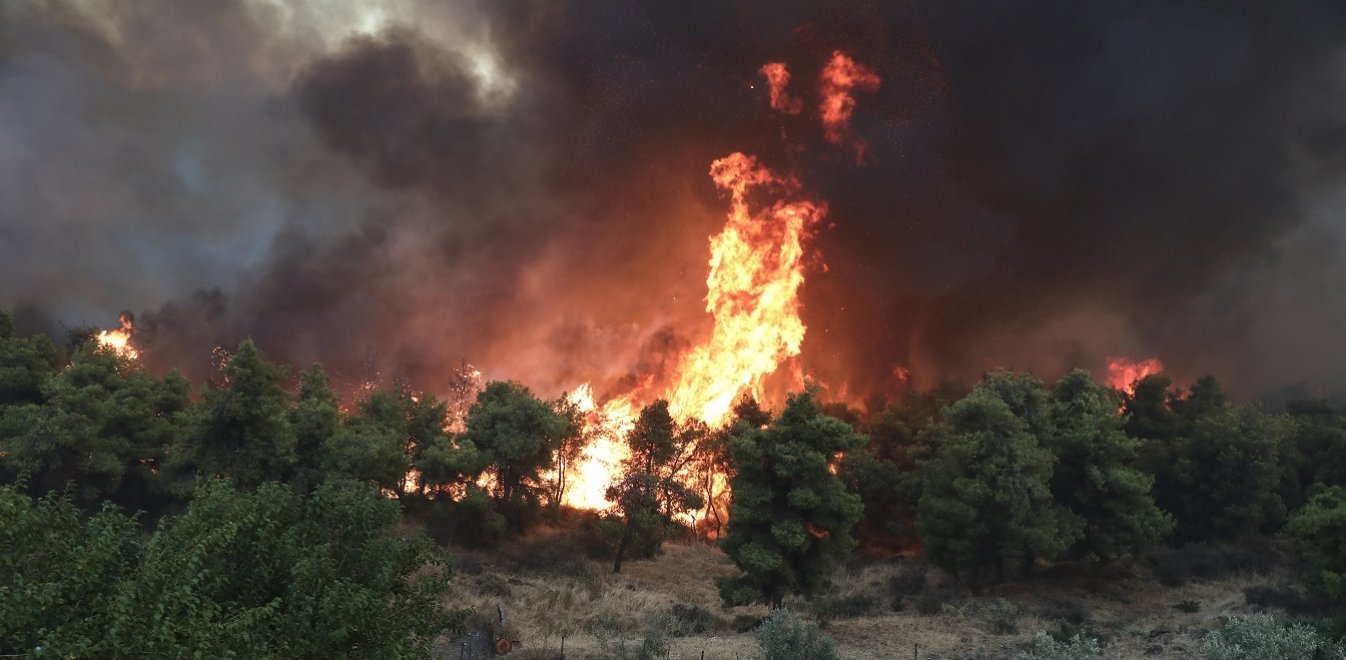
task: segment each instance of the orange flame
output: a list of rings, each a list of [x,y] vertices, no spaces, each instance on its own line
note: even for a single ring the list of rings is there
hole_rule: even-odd
[[[850,133],[850,120],[856,104],[853,92],[872,93],[878,89],[881,79],[869,69],[857,63],[840,51],[834,51],[831,59],[820,74],[820,90],[822,95],[821,112],[825,138],[833,144],[840,144],[847,140]],[[852,141],[857,151],[857,162],[863,161],[867,143],[857,137]]]
[[[681,422],[696,418],[714,426],[726,422],[736,399],[746,391],[761,399],[763,380],[787,360],[799,355],[806,328],[800,317],[799,290],[805,279],[805,243],[827,213],[826,205],[802,197],[797,179],[778,175],[751,156],[737,152],[713,162],[709,172],[716,186],[730,194],[730,209],[724,229],[709,239],[711,253],[707,281],[706,309],[714,320],[709,338],[686,353],[674,369],[673,385],[664,393],[673,416]],[[571,402],[588,415],[588,433],[594,434],[570,475],[564,503],[577,508],[607,509],[606,489],[629,452],[624,438],[636,421],[639,404],[637,391],[598,405],[587,382],[570,395]],[[821,74],[822,116],[827,141],[839,144],[849,137],[849,122],[855,106],[854,91],[874,92],[881,79],[837,50]],[[769,83],[771,108],[791,114],[799,112],[802,102],[784,92],[790,77],[784,63],[772,62],[759,69]],[[710,474],[711,491],[728,492],[724,475]],[[690,521],[720,510],[722,500],[688,517]],[[853,139],[859,161],[863,159],[864,141]]]
[[[738,152],[713,162],[710,173],[717,186],[731,193],[731,209],[724,229],[710,239],[711,255],[706,309],[715,317],[711,338],[688,353],[678,368],[679,376],[669,395],[670,411],[679,418],[697,417],[713,425],[724,421],[740,392],[751,391],[760,397],[760,382],[785,359],[798,355],[806,329],[799,315],[798,291],[804,280],[804,242],[826,213],[825,205],[797,197],[799,185],[793,178],[781,178],[750,156]],[[781,198],[754,214],[748,204],[748,192],[756,187],[781,192]]]
[[[771,108],[789,114],[798,114],[802,108],[802,101],[789,95],[785,90],[790,80],[790,75],[784,63],[780,62],[771,62],[762,66],[758,71],[766,77],[769,89]]]
[[[134,360],[139,358],[139,351],[131,345],[131,338],[134,333],[134,318],[129,312],[122,312],[119,317],[120,328],[100,332],[97,338],[100,347],[108,350],[123,358]]]
[[[676,369],[675,385],[666,393],[672,415],[683,422],[694,417],[715,425],[726,420],[737,397],[746,390],[760,397],[761,380],[774,372],[782,361],[799,354],[806,328],[799,316],[798,290],[804,281],[805,241],[826,213],[825,205],[798,198],[798,181],[778,176],[751,156],[737,152],[712,163],[710,173],[718,188],[729,191],[732,204],[724,230],[710,238],[711,255],[706,309],[715,319],[710,338],[686,354]],[[587,415],[594,436],[576,465],[564,503],[581,508],[599,509],[607,507],[605,492],[621,461],[630,455],[624,437],[634,425],[638,410],[632,396],[618,397],[599,407],[587,382],[569,397]],[[760,188],[781,194],[781,198],[754,213],[748,202],[749,191]]]
[[[1163,372],[1163,363],[1157,358],[1149,358],[1138,362],[1134,362],[1124,357],[1108,358],[1107,373],[1107,385],[1112,388],[1124,392],[1129,395],[1134,394],[1136,383],[1147,376]]]

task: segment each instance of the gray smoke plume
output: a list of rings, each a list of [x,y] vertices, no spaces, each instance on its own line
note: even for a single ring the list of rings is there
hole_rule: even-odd
[[[377,3],[158,0],[94,3],[20,0],[0,6],[0,306],[16,309],[29,328],[90,323],[112,326],[118,310],[134,309],[150,363],[205,375],[213,348],[251,335],[273,356],[298,363],[320,360],[349,383],[398,376],[434,391],[467,359],[495,378],[518,378],[549,394],[591,380],[613,390],[656,371],[709,328],[702,308],[708,236],[718,230],[726,207],[705,176],[711,160],[736,150],[755,153],[829,203],[831,225],[815,239],[821,262],[804,288],[808,334],[800,364],[845,399],[894,390],[894,367],[909,367],[916,385],[969,378],[994,365],[1026,368],[1050,378],[1075,365],[1101,370],[1107,356],[1160,357],[1180,381],[1213,372],[1244,397],[1296,383],[1322,394],[1346,393],[1346,357],[1336,336],[1346,317],[1342,176],[1346,153],[1346,7],[1340,3],[1136,3],[914,2],[870,6],[836,2],[555,3],[392,0]],[[838,48],[884,79],[876,93],[861,96],[851,128],[868,143],[866,164],[823,140],[817,121],[817,73]],[[804,113],[772,114],[758,69],[766,61],[785,61]]]

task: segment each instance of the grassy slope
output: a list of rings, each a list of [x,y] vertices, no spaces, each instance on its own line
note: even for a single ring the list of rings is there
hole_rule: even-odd
[[[994,587],[975,597],[958,591],[938,571],[925,571],[925,598],[910,594],[899,611],[892,611],[894,576],[914,565],[891,560],[838,569],[830,598],[834,617],[825,624],[843,659],[912,658],[914,644],[920,644],[920,658],[1007,658],[1037,631],[1058,629],[1067,618],[1080,621],[1101,637],[1109,652],[1119,657],[1194,657],[1202,631],[1220,624],[1220,618],[1253,611],[1244,601],[1243,588],[1253,585],[1289,583],[1289,576],[1245,574],[1165,588],[1144,569],[1090,565],[1059,567],[1028,580]],[[733,618],[765,615],[765,607],[721,609],[712,577],[735,572],[725,556],[712,546],[670,544],[657,560],[627,562],[621,575],[612,575],[608,563],[572,558],[541,570],[520,569],[517,556],[531,552],[518,546],[489,554],[460,553],[459,570],[447,602],[493,617],[497,603],[504,605],[514,638],[523,642],[512,658],[555,658],[564,633],[566,658],[602,658],[598,632],[639,642],[644,630],[678,604],[701,607],[714,617],[709,631],[673,637],[671,658],[737,659],[757,658],[757,646],[751,634],[734,632]],[[1193,613],[1173,607],[1186,600],[1199,604]],[[807,602],[786,603],[798,611],[811,611]],[[443,657],[458,658],[446,642]]]

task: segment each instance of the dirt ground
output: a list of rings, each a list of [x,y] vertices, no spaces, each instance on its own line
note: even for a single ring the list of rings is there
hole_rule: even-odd
[[[1044,568],[1031,578],[989,588],[976,596],[954,587],[949,576],[914,559],[864,561],[836,570],[832,589],[821,602],[786,601],[789,608],[823,621],[824,631],[834,639],[840,656],[849,659],[897,658],[939,659],[1008,658],[1040,631],[1088,631],[1099,638],[1109,656],[1124,658],[1195,657],[1204,631],[1221,625],[1226,618],[1256,611],[1244,601],[1244,588],[1259,585],[1283,586],[1293,582],[1288,575],[1247,573],[1172,587],[1162,586],[1143,565],[1078,564]],[[479,621],[494,619],[497,605],[504,606],[510,636],[520,642],[511,658],[560,658],[563,638],[565,659],[612,657],[610,650],[622,643],[637,645],[653,625],[670,631],[670,659],[745,660],[761,657],[749,626],[768,612],[765,607],[722,608],[713,577],[733,574],[735,569],[719,549],[707,544],[669,544],[655,561],[627,561],[620,575],[612,575],[610,563],[572,557],[561,565],[528,570],[511,561],[508,549],[492,554],[460,552],[447,605],[471,610]],[[437,658],[459,658],[458,648],[446,638],[438,647]]]

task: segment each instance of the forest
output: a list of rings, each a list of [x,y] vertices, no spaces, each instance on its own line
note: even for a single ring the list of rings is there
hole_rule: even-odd
[[[481,617],[446,595],[462,557],[520,546],[544,529],[565,540],[537,562],[601,561],[614,572],[659,558],[670,545],[713,544],[735,568],[729,575],[686,577],[713,582],[724,607],[764,607],[751,625],[764,658],[836,658],[826,621],[846,604],[827,599],[834,568],[859,561],[895,564],[919,560],[942,576],[943,594],[981,594],[1008,584],[1028,584],[1061,567],[1139,566],[1165,585],[1282,562],[1300,582],[1295,589],[1247,594],[1248,601],[1276,604],[1291,616],[1236,618],[1201,634],[1203,657],[1346,657],[1346,409],[1327,400],[1297,399],[1274,407],[1230,401],[1212,376],[1180,389],[1164,375],[1148,375],[1123,392],[1105,387],[1077,369],[1048,384],[1026,373],[992,370],[978,384],[913,391],[863,410],[829,402],[817,386],[796,393],[774,410],[745,396],[726,426],[675,420],[664,400],[646,405],[622,439],[630,453],[606,490],[607,509],[581,511],[564,505],[570,467],[595,433],[566,396],[547,401],[516,382],[485,382],[463,411],[403,382],[339,397],[319,364],[300,371],[268,361],[252,341],[241,343],[199,387],[174,372],[159,376],[98,343],[94,330],[73,330],[64,343],[16,333],[8,315],[0,314],[0,621],[0,654],[9,657],[448,657],[445,645]],[[1020,658],[1112,657],[1087,626],[1062,627],[1006,652]],[[634,646],[605,647],[605,657],[668,657],[667,642],[650,635]],[[939,609],[938,594],[917,588],[883,606]]]

